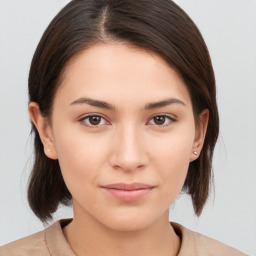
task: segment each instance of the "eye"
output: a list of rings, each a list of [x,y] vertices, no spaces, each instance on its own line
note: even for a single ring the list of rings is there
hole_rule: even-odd
[[[153,117],[152,117],[149,122],[151,124],[159,126],[166,126],[175,121],[176,121],[175,119],[168,115],[157,115]]]
[[[83,123],[87,126],[91,127],[95,127],[96,128],[100,126],[108,124],[107,123],[107,121],[102,116],[98,115],[88,115],[86,116],[79,120],[79,121]]]

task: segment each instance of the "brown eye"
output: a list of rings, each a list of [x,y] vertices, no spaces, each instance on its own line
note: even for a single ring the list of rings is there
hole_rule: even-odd
[[[90,124],[95,125],[96,125],[100,124],[101,118],[102,117],[96,116],[90,116],[89,119]]]
[[[155,123],[155,124],[160,125],[164,124],[165,122],[166,117],[164,116],[157,116],[153,118]]]
[[[102,116],[96,115],[90,115],[88,116],[87,116],[81,119],[80,122],[84,123],[85,125],[90,127],[94,127],[96,128],[107,124],[107,122]]]
[[[152,126],[153,123],[153,125],[162,126],[166,126],[170,124],[175,121],[176,121],[175,119],[168,115],[158,115],[153,117],[152,117],[149,122]]]

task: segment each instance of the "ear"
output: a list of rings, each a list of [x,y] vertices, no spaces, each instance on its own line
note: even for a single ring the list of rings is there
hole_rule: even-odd
[[[208,109],[204,109],[199,116],[199,122],[196,126],[196,128],[195,137],[193,147],[191,154],[190,160],[191,162],[197,159],[198,158],[203,147],[205,136],[207,129],[209,117],[209,111]]]
[[[46,156],[52,159],[57,159],[57,154],[54,145],[53,134],[51,126],[48,120],[42,116],[39,108],[38,104],[34,102],[30,102],[28,108],[29,114],[32,121],[36,127],[39,134],[41,140],[44,146],[44,151]]]

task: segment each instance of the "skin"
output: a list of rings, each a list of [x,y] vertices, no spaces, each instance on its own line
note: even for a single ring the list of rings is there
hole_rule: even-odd
[[[29,113],[39,132],[47,156],[52,159],[58,159],[65,182],[73,198],[74,220],[64,228],[64,234],[76,255],[145,255],[149,256],[158,255],[164,256],[177,255],[180,247],[180,241],[169,221],[169,207],[181,191],[187,174],[189,163],[199,156],[203,143],[208,121],[208,110],[204,110],[200,116],[200,124],[196,127],[190,96],[184,83],[176,71],[155,53],[120,43],[94,45],[76,56],[68,63],[63,80],[56,94],[50,122],[42,117],[37,104],[33,102],[29,104]],[[135,182],[146,183],[154,187],[149,194],[137,200],[130,202],[119,200],[105,192],[101,186],[120,182],[129,184]],[[115,109],[105,109],[85,103],[71,104],[83,97],[103,101],[113,105]],[[172,98],[178,100],[165,106],[145,110],[146,105]],[[88,113],[104,117],[96,119],[97,123],[90,123],[91,119],[85,117]],[[164,114],[168,117],[158,117]],[[192,151],[198,151],[197,156]]]

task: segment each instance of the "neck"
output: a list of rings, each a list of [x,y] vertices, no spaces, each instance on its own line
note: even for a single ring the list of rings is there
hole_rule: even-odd
[[[155,255],[164,256],[178,255],[178,253],[180,246],[180,239],[176,234],[168,219],[169,214],[167,211],[160,219],[145,229],[133,231],[119,231],[111,229],[103,225],[92,218],[88,219],[80,218],[75,216],[73,221],[63,229],[64,234],[74,253],[78,256],[86,255],[103,256],[118,256],[116,255],[128,256],[135,255],[140,256],[144,255],[151,256]]]

